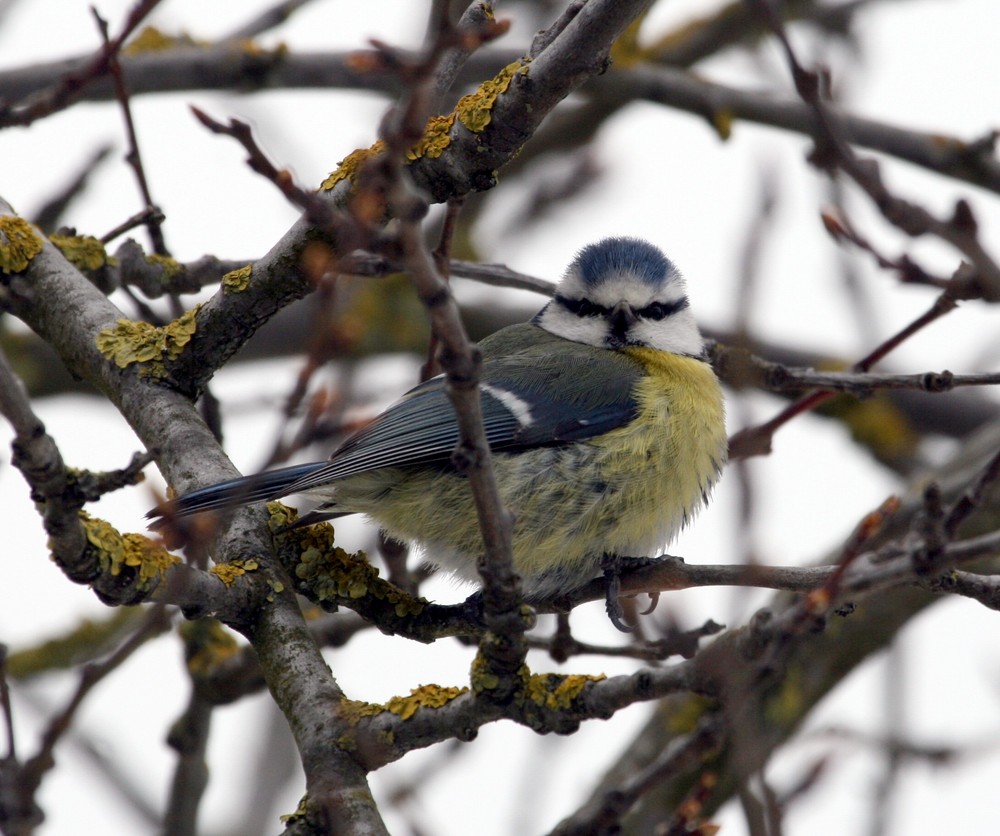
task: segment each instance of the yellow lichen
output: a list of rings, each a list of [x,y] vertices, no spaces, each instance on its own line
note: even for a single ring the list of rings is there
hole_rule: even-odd
[[[489,124],[492,118],[492,110],[499,96],[506,92],[514,76],[519,73],[527,75],[529,67],[522,58],[508,65],[493,78],[484,81],[476,91],[461,98],[455,108],[455,115],[462,124],[471,131],[478,133],[484,130]]]
[[[0,217],[0,272],[9,274],[22,272],[28,267],[32,259],[42,251],[43,246],[42,239],[29,222],[19,217],[9,215]]]
[[[804,709],[805,697],[803,690],[801,671],[793,667],[788,670],[776,692],[766,701],[765,714],[768,720],[778,727],[786,727],[801,717]]]
[[[352,152],[338,163],[338,167],[321,183],[320,189],[324,191],[332,190],[339,182],[346,179],[353,182],[358,171],[369,159],[384,152],[386,148],[385,141],[379,140],[367,149],[358,149]]]
[[[337,707],[337,715],[352,726],[356,724],[359,720],[363,718],[376,716],[388,710],[383,704],[372,703],[356,700],[342,699]]]
[[[268,526],[272,533],[277,534],[281,533],[287,528],[298,520],[298,513],[296,509],[276,501],[267,503],[269,514]],[[310,531],[304,531],[303,534],[310,534]]]
[[[386,712],[393,713],[405,720],[410,719],[420,707],[437,708],[442,707],[452,700],[468,692],[468,687],[441,686],[430,684],[411,689],[410,695],[393,697],[385,704],[379,704],[353,700],[342,700],[338,707],[338,715],[353,726],[362,718],[373,717]],[[344,742],[353,746],[353,740]]]
[[[605,680],[605,676],[541,674],[530,675],[524,686],[524,695],[526,699],[550,710],[565,710],[571,708],[574,702],[584,691],[589,684]]]
[[[645,12],[629,25],[626,29],[615,41],[612,45],[609,56],[612,62],[613,67],[622,69],[634,67],[642,61],[644,56],[639,43],[639,32],[645,17]]]
[[[406,154],[407,160],[412,162],[424,157],[439,158],[451,142],[450,132],[457,118],[472,132],[481,132],[491,121],[493,108],[497,100],[509,87],[512,80],[517,73],[528,74],[528,66],[525,59],[519,59],[503,69],[493,78],[483,82],[474,93],[464,96],[458,103],[453,113],[431,117],[426,124],[423,135]],[[357,149],[339,162],[337,167],[321,184],[320,189],[327,192],[344,180],[354,181],[359,170],[371,158],[385,152],[386,144],[381,139],[366,149]]]
[[[145,255],[145,259],[148,264],[161,268],[163,281],[168,284],[170,280],[180,275],[183,271],[182,265],[172,257],[156,254]]]
[[[236,293],[244,291],[249,287],[252,273],[252,265],[245,265],[247,266],[229,272],[223,277],[221,282],[224,294]]]
[[[149,364],[145,372],[156,377],[165,373],[165,361],[176,360],[197,329],[196,317],[200,304],[166,326],[158,327],[146,322],[121,319],[117,321],[115,327],[102,330],[95,340],[101,354],[123,369],[134,363]]]
[[[728,140],[731,136],[733,121],[733,114],[730,108],[720,108],[713,111],[711,121],[713,127],[721,140]]]
[[[84,272],[98,270],[104,266],[117,264],[116,259],[108,255],[104,245],[100,240],[91,236],[79,235],[66,235],[52,234],[49,239],[75,267]]]
[[[286,824],[292,824],[301,820],[306,821],[308,814],[308,796],[304,795],[300,800],[297,808],[293,813],[287,814],[283,814],[279,817],[282,822]]]
[[[433,685],[425,685],[412,689],[408,697],[393,697],[386,704],[386,709],[399,716],[404,720],[411,718],[418,708],[424,707],[433,708],[439,708],[461,695],[468,692],[468,688],[448,687]]]
[[[401,618],[419,614],[427,604],[426,600],[412,596],[390,583],[379,577],[379,570],[367,561],[364,552],[349,553],[334,544],[334,529],[326,523],[286,531],[287,526],[298,518],[294,510],[275,502],[268,505],[271,516],[269,523],[279,548],[290,549],[296,562],[292,568],[295,578],[320,602],[345,598],[358,599],[369,596],[392,604],[396,615]]]
[[[236,581],[240,577],[248,572],[254,571],[259,568],[258,562],[251,558],[249,559],[238,559],[225,563],[221,563],[212,567],[209,571],[217,577],[226,587],[231,587]]]
[[[686,734],[694,731],[705,714],[716,703],[712,700],[698,694],[690,694],[670,713],[667,719],[667,729],[674,734]]]
[[[453,113],[445,116],[433,116],[427,122],[423,136],[407,153],[407,159],[412,162],[422,157],[434,159],[440,157],[451,141],[450,132],[457,116]]]
[[[162,546],[144,535],[132,533],[121,534],[106,521],[91,517],[84,512],[79,512],[90,546],[96,550],[101,571],[117,577],[125,568],[138,569],[138,587],[146,590],[167,571],[169,567],[181,561]]]
[[[178,47],[199,46],[208,46],[207,42],[194,40],[189,34],[169,35],[152,26],[145,26],[122,50],[123,54],[131,56],[143,53],[167,51]]]
[[[239,650],[239,644],[231,633],[215,618],[205,618],[181,623],[179,632],[185,643],[185,659],[189,672],[195,676],[207,676],[219,665],[235,655]]]
[[[269,578],[266,582],[271,591],[267,594],[266,599],[269,603],[273,603],[276,596],[284,591],[284,585],[279,581]]]
[[[134,631],[138,620],[143,617],[143,609],[129,607],[122,607],[110,611],[110,616],[99,619],[82,619],[65,633],[21,650],[11,652],[6,661],[6,672],[11,678],[20,679],[55,670],[68,669],[85,662],[104,655],[118,646],[123,638]]]
[[[499,677],[491,670],[487,661],[480,651],[473,660],[470,670],[470,683],[475,694],[479,694],[496,689],[500,683]]]

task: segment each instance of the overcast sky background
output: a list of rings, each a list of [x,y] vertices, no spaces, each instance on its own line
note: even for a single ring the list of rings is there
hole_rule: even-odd
[[[524,193],[502,176],[496,203],[474,234],[483,259],[554,280],[580,247],[607,234],[639,235],[661,246],[687,276],[694,310],[704,324],[722,328],[734,322],[741,253],[750,215],[760,205],[761,169],[770,170],[778,189],[776,231],[763,252],[762,281],[749,324],[765,339],[861,357],[873,344],[857,329],[842,291],[835,248],[817,220],[828,186],[803,160],[807,144],[801,137],[739,123],[725,143],[698,117],[637,103],[601,131],[595,147],[606,175],[582,198],[513,235],[502,234]],[[235,142],[207,134],[187,111],[192,103],[216,117],[248,119],[271,158],[314,186],[351,150],[372,143],[385,101],[360,92],[273,92],[246,96],[200,92],[135,99],[134,111],[152,193],[167,215],[166,238],[176,258],[255,258],[270,248],[297,216],[273,187],[247,169]],[[982,754],[939,772],[919,765],[906,771],[891,834],[986,833],[1000,772],[998,616],[970,602],[948,600],[914,622],[905,632],[906,722],[917,742],[969,743]],[[1000,6],[993,0],[882,3],[861,18],[861,55],[828,43],[821,51],[851,112],[906,126],[976,139],[1000,123],[1000,63],[996,51]],[[484,728],[454,767],[434,775],[413,804],[414,819],[439,834],[533,832],[549,829],[582,798],[648,713],[641,705],[566,739],[541,738],[508,722]],[[840,426],[807,417],[780,431],[772,457],[752,463],[759,514],[756,551],[770,564],[803,564],[834,548],[859,519],[900,486],[851,443]],[[178,643],[163,639],[141,651],[89,699],[80,719],[108,756],[123,761],[157,805],[163,802],[175,759],[163,742],[166,724],[180,713],[188,692]],[[89,591],[66,582],[47,557],[44,535],[20,475],[9,466],[9,429],[0,424],[0,505],[11,524],[0,567],[0,640],[16,649],[107,612]],[[0,194],[28,216],[104,141],[124,150],[119,113],[113,104],[82,104],[29,128],[0,131]],[[350,698],[381,701],[423,683],[462,684],[475,650],[444,641],[429,647],[367,634],[327,656]],[[302,50],[360,48],[370,37],[415,46],[422,35],[427,4],[396,0],[367,4],[316,1],[263,41]],[[205,832],[221,831],[253,782],[251,768],[273,711],[261,695],[216,712],[211,748],[213,772],[201,821]],[[298,364],[292,361],[220,372],[213,387],[225,406],[227,448],[238,467],[252,471],[267,453],[279,422],[274,411],[247,406],[265,397],[275,406],[292,386]],[[0,26],[0,68],[88,52],[98,44],[87,1],[34,0],[16,4]],[[843,744],[822,783],[789,813],[788,834],[864,833],[880,760],[868,752]],[[42,834],[79,834],[82,820],[107,833],[148,832],[72,749],[64,747],[40,797],[48,818]],[[901,348],[891,362],[899,371],[992,371],[1000,367],[997,312],[967,305]],[[123,466],[140,445],[114,409],[93,399],[57,397],[36,405],[70,465],[104,470]],[[886,169],[890,186],[944,214],[960,195],[971,200],[987,246],[997,251],[1000,205],[995,196],[895,163]],[[692,561],[728,563],[740,556],[736,486],[727,478],[711,508],[670,549]],[[884,663],[875,659],[821,706],[808,725],[845,724],[875,732],[885,726]],[[101,234],[141,208],[128,166],[107,164],[66,220],[86,233]],[[227,33],[269,2],[230,4],[169,0],[151,17],[156,26],[208,39]],[[881,339],[927,309],[933,297],[926,289],[902,287],[863,258],[854,261],[876,312]],[[664,596],[659,604],[691,626],[710,618],[736,625],[767,596],[709,590]],[[759,86],[763,77],[793,95],[776,48],[766,48],[760,57],[731,51],[697,67],[713,81]],[[930,242],[903,242],[855,198],[855,221],[890,253],[904,247],[946,275],[957,267],[956,254]],[[153,495],[142,487],[108,496],[90,510],[123,530],[140,530]],[[372,395],[385,404],[416,381],[414,361],[400,358],[372,370]],[[442,756],[437,749],[414,754],[372,776],[377,798]],[[769,773],[780,790],[830,741],[791,746]],[[661,1],[647,29],[656,34],[716,4]],[[618,639],[596,604],[573,613],[574,632],[604,644]],[[773,415],[777,402],[757,395],[731,405],[730,430]],[[34,750],[37,715],[24,695],[15,702],[21,755]],[[37,705],[59,706],[73,683],[53,678],[28,689]],[[626,663],[578,656],[565,670],[609,674],[633,669]],[[470,591],[436,579],[425,593],[442,601],[458,601]],[[116,32],[130,4],[105,0],[97,6]],[[739,810],[728,808],[717,818],[727,836],[746,832]],[[292,812],[303,787],[293,779],[279,812]],[[364,543],[366,535],[355,524],[337,531]],[[537,656],[533,669],[554,669],[553,661]],[[389,815],[390,830],[406,832],[401,822]],[[798,37],[804,55],[818,45]]]

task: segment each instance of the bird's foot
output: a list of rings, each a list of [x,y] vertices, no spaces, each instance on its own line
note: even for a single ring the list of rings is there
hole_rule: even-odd
[[[664,558],[658,557],[642,557],[628,556],[605,553],[602,558],[601,565],[606,586],[606,611],[611,622],[618,630],[628,633],[633,632],[633,628],[623,623],[624,611],[619,600],[621,591],[621,574],[664,562],[664,560],[680,560],[680,558],[669,556]],[[650,606],[640,614],[645,615],[653,611],[658,603],[658,593],[652,593]]]

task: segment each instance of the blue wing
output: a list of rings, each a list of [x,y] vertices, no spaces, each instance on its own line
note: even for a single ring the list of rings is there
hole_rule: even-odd
[[[593,437],[627,423],[636,416],[633,388],[642,371],[637,362],[619,353],[567,341],[528,323],[507,328],[482,343],[481,400],[485,436],[493,452],[511,452],[532,447],[557,445]],[[287,493],[305,492],[344,477],[379,468],[426,465],[446,467],[460,437],[454,411],[447,396],[445,379],[442,375],[416,387],[344,443],[324,466],[308,472],[288,487]]]
[[[637,362],[625,354],[576,343],[555,336],[530,323],[507,327],[481,343],[483,361],[481,375],[481,402],[486,438],[493,452],[511,452],[532,447],[557,445],[587,439],[625,424],[635,417],[634,387],[643,372]],[[329,460],[284,468],[211,486],[186,494],[147,516],[181,516],[206,510],[219,509],[310,491],[354,474],[389,467],[433,466],[447,468],[459,437],[454,411],[448,398],[443,375],[419,385],[345,441]]]

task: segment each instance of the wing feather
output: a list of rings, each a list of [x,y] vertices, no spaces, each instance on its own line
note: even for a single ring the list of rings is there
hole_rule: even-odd
[[[637,413],[632,391],[642,369],[628,356],[571,342],[551,335],[534,325],[526,324],[507,328],[482,343],[483,354],[481,400],[486,439],[493,452],[512,452],[530,447],[556,445],[591,438],[629,422]],[[344,443],[324,466],[309,472],[287,488],[287,493],[307,492],[338,479],[379,468],[427,465],[446,468],[460,436],[453,408],[448,398],[443,375],[417,386]]]

